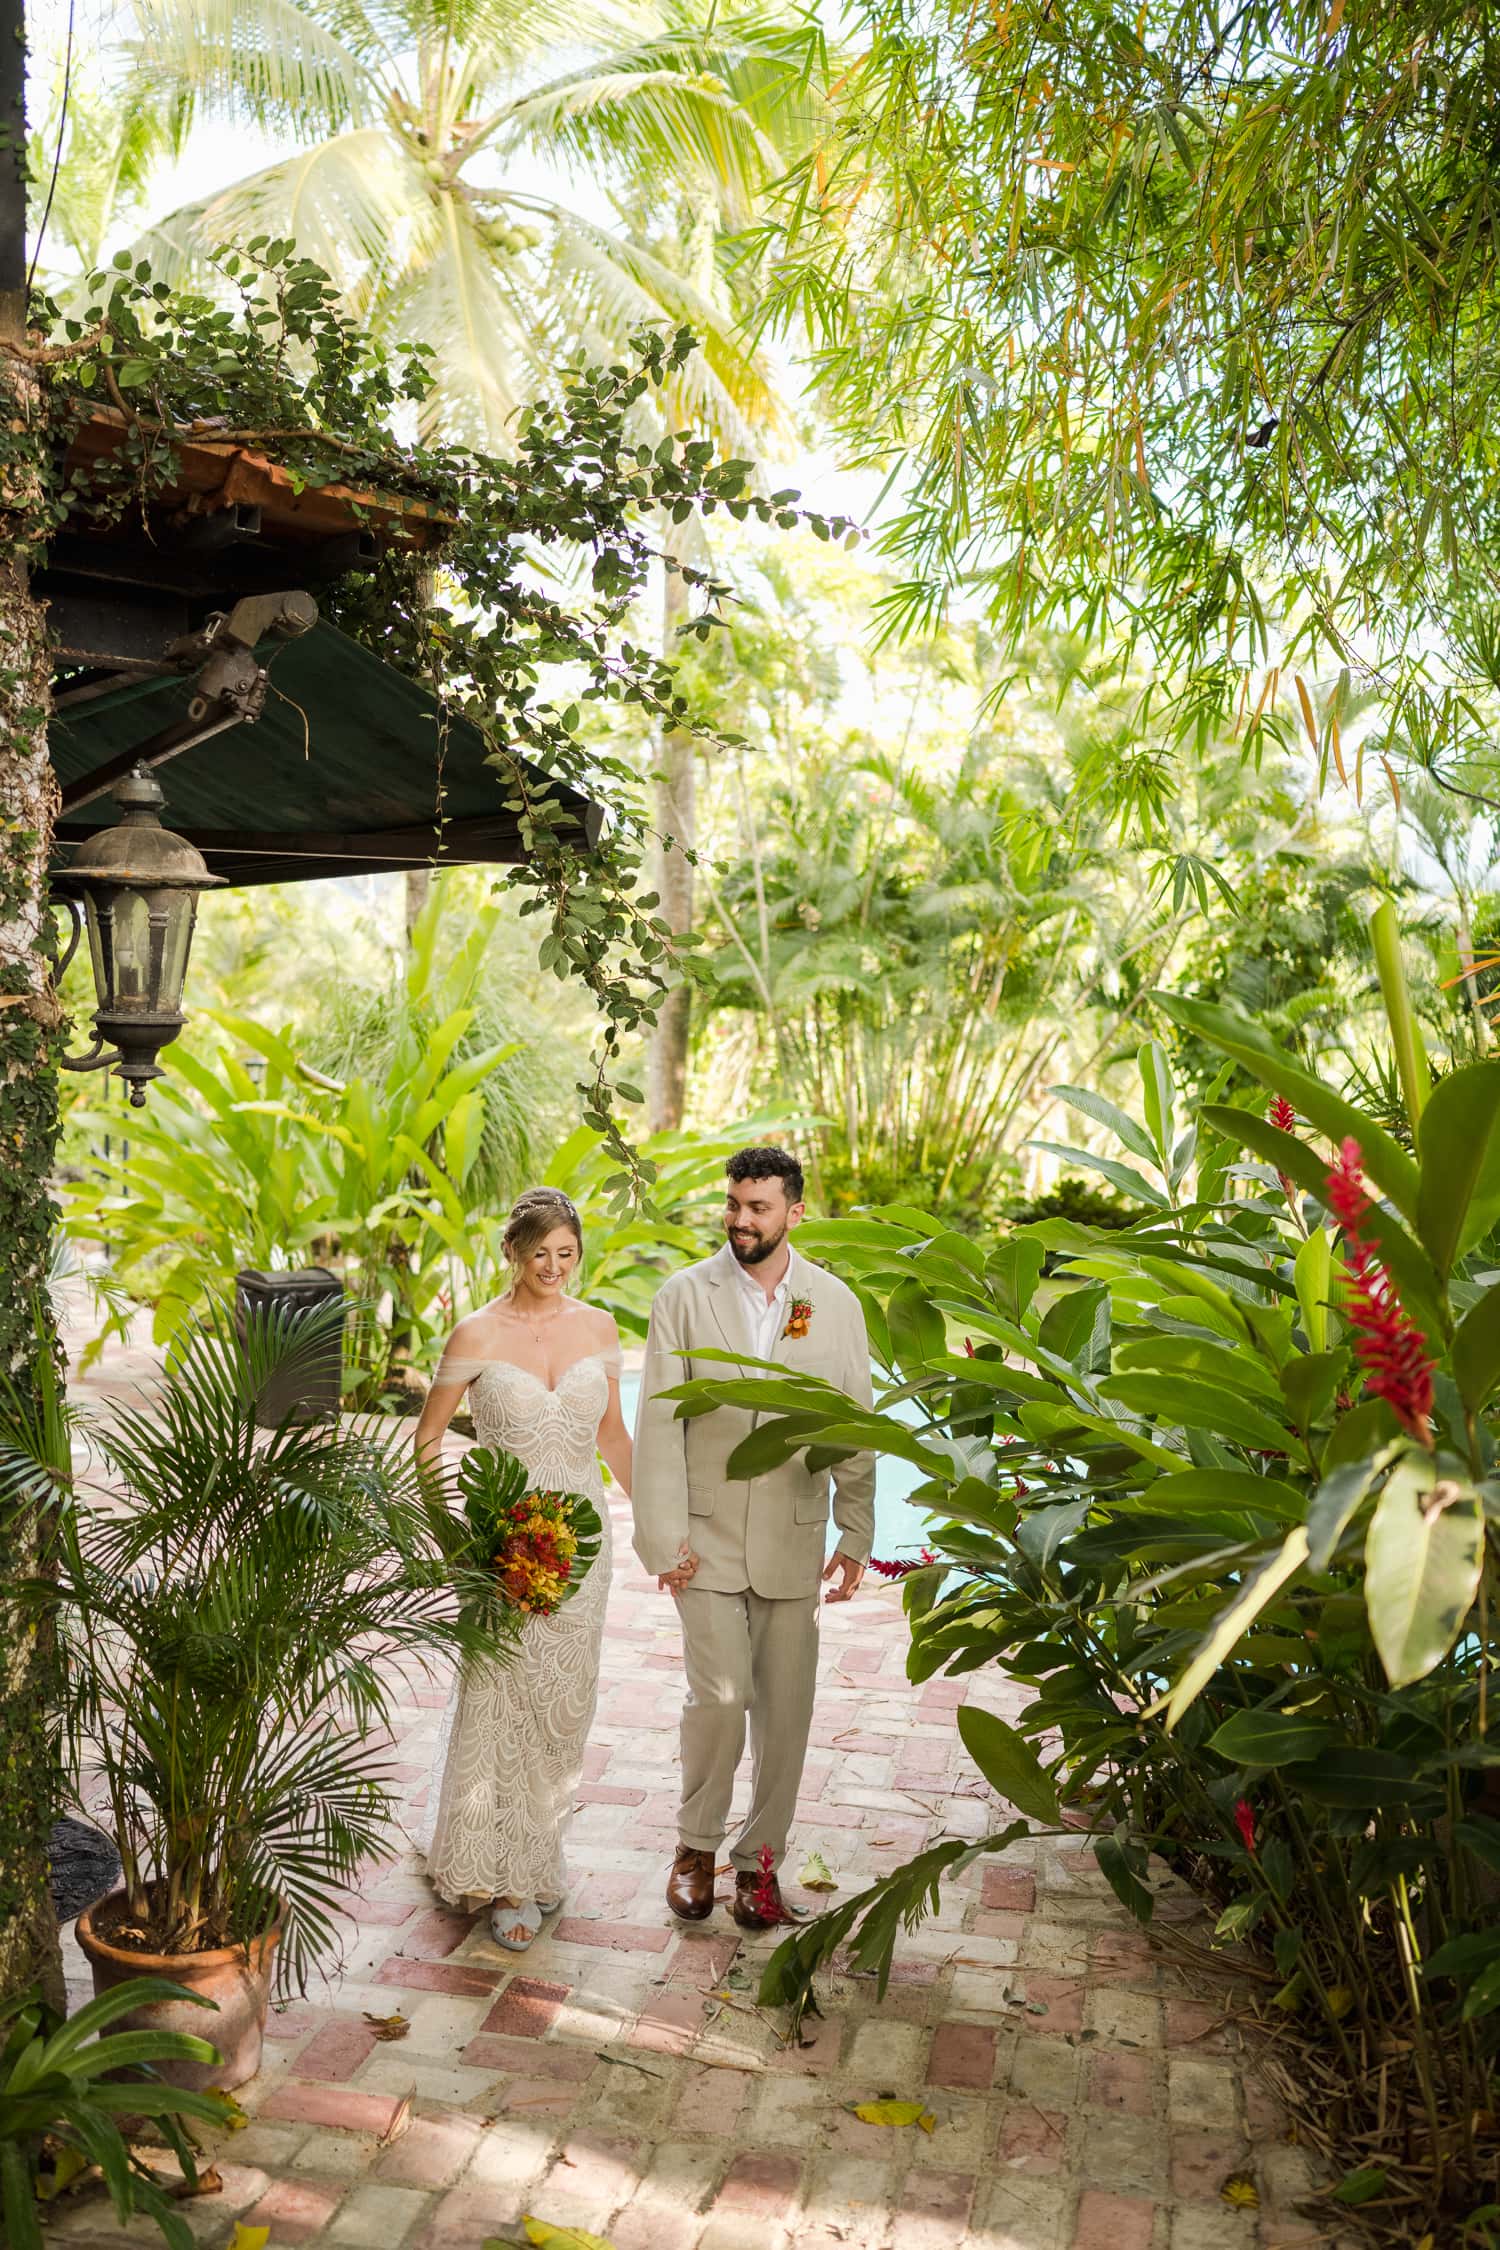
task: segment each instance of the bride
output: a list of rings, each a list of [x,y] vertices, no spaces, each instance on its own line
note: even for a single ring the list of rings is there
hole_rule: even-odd
[[[551,1616],[528,1616],[514,1650],[503,1660],[473,1663],[458,1678],[439,1741],[441,1772],[428,1859],[429,1877],[445,1902],[469,1910],[489,1902],[492,1937],[507,1950],[525,1951],[566,1888],[562,1838],[595,1709],[611,1560],[609,1512],[598,1464],[601,1452],[616,1483],[629,1492],[633,1448],[620,1411],[620,1338],[610,1315],[566,1294],[582,1260],[582,1230],[575,1206],[557,1190],[535,1187],[515,1202],[502,1241],[513,1279],[502,1297],[458,1323],[447,1345],[415,1433],[418,1461],[437,1467],[444,1433],[467,1390],[479,1441],[519,1458],[539,1489],[580,1492],[596,1503],[603,1531],[600,1552],[576,1594]]]

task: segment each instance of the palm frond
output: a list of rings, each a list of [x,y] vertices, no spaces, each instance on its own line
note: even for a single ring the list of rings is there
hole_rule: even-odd
[[[384,107],[381,73],[393,64],[379,36],[375,11],[359,7],[320,8],[300,0],[132,0],[134,36],[127,44],[134,101],[174,108],[187,118],[245,116],[303,139],[319,139],[377,118]]]

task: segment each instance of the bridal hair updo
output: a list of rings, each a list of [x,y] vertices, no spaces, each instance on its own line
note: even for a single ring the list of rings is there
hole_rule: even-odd
[[[503,1252],[513,1269],[519,1268],[538,1248],[548,1235],[560,1226],[569,1226],[577,1242],[580,1260],[583,1254],[583,1239],[580,1219],[574,1203],[559,1190],[547,1187],[536,1187],[525,1190],[512,1207],[502,1239]]]

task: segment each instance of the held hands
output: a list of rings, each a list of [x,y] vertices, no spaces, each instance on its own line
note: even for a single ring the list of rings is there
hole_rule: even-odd
[[[658,1589],[668,1591],[674,1595],[683,1590],[695,1574],[699,1566],[699,1559],[685,1540],[680,1546],[677,1566],[672,1570],[660,1575],[657,1581]]]
[[[838,1573],[841,1582],[824,1597],[828,1603],[848,1601],[858,1589],[865,1574],[865,1565],[838,1551],[827,1563],[821,1575],[825,1582]]]

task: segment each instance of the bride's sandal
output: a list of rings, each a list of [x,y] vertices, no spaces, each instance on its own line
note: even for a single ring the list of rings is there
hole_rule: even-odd
[[[540,1930],[543,1914],[542,1908],[533,1901],[517,1904],[493,1905],[489,1918],[490,1933],[494,1942],[504,1949],[519,1953],[527,1950]]]
[[[565,1894],[561,1894],[553,1900],[543,1900],[539,1899],[536,1903],[543,1917],[549,1917],[558,1912],[566,1902]]]

